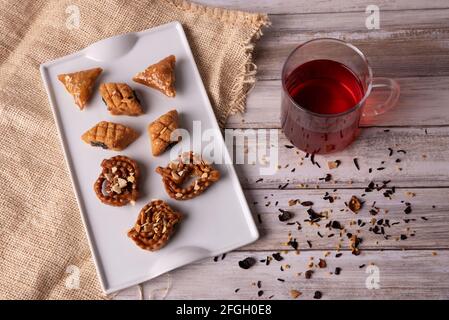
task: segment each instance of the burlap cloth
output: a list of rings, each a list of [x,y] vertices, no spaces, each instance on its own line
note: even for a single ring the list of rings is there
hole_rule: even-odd
[[[0,6],[0,234],[0,299],[88,299],[103,298],[63,156],[56,128],[38,68],[41,63],[69,54],[103,38],[123,33],[142,30],[176,20],[182,22],[219,122],[222,126],[231,113],[244,110],[246,94],[254,79],[255,67],[251,58],[254,42],[261,34],[260,29],[269,22],[266,16],[206,7],[183,1],[155,0],[129,1],[122,0],[88,1],[1,1]],[[66,24],[71,11],[65,12],[71,4],[79,7],[80,19],[79,29],[69,29]],[[72,281],[77,271],[79,267],[79,290]]]

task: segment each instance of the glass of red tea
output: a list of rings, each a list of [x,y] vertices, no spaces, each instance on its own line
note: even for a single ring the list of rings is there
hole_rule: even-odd
[[[283,67],[282,77],[281,123],[285,136],[298,148],[306,152],[316,154],[324,154],[341,150],[353,142],[359,134],[359,123],[362,118],[371,118],[383,113],[396,104],[399,97],[400,87],[396,80],[385,78],[373,78],[371,67],[363,53],[353,45],[337,39],[324,38],[309,41],[297,47],[288,57]],[[374,99],[374,95],[367,101],[374,88],[385,93],[380,97]]]

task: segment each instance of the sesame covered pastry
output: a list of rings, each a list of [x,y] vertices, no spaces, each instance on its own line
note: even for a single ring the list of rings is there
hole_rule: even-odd
[[[162,180],[167,193],[172,198],[178,200],[186,200],[191,199],[203,193],[206,189],[220,178],[220,172],[203,160],[197,155],[191,151],[180,154],[177,160],[171,162],[165,167],[157,167],[156,172],[162,176]],[[185,187],[182,185],[189,177],[197,177],[189,186]]]
[[[175,68],[176,58],[173,54],[156,63],[149,66],[143,71],[138,73],[133,77],[133,81],[147,86],[154,89],[158,90],[164,94],[169,97],[175,97],[176,93],[175,86],[175,74],[174,70]]]
[[[176,110],[172,110],[157,118],[156,120],[149,124],[147,131],[151,141],[152,151],[153,156],[157,156],[161,154],[171,145],[179,141],[180,139],[176,141],[171,141],[171,136],[172,132],[178,128],[178,113]]]
[[[101,147],[104,149],[110,149],[116,151],[120,151],[126,148],[130,144],[137,139],[138,133],[133,129],[124,125],[105,121],[101,121],[82,135],[81,139],[85,142],[93,146],[97,147]]]
[[[104,102],[107,106],[108,111],[113,115],[119,115],[138,116],[144,113],[139,101],[135,93],[130,86],[125,83],[102,83],[99,88],[101,96]]]
[[[180,213],[173,210],[168,204],[161,200],[153,200],[142,208],[138,215],[137,220],[133,228],[128,231],[128,236],[140,247],[145,250],[154,251],[158,250],[164,246],[168,242],[174,231],[176,225],[181,221],[182,217]]]
[[[63,83],[67,91],[73,96],[75,103],[79,108],[81,110],[83,110],[91,96],[94,85],[97,78],[103,70],[100,68],[95,68],[72,73],[58,75],[58,79]]]
[[[138,197],[138,181],[140,174],[137,162],[125,156],[116,156],[109,159],[104,159],[101,164],[102,170],[94,185],[94,191],[102,203],[114,206],[123,206],[129,203],[134,204]]]

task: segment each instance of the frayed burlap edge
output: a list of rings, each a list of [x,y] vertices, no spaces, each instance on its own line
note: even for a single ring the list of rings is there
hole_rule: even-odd
[[[257,66],[253,61],[253,56],[255,44],[262,35],[262,29],[271,25],[267,14],[252,13],[211,7],[197,4],[184,0],[165,0],[182,10],[187,11],[192,13],[203,14],[229,24],[246,24],[251,30],[249,37],[242,45],[245,53],[245,59],[241,61],[240,72],[238,72],[234,81],[231,86],[231,101],[228,109],[220,115],[216,115],[220,127],[223,128],[229,116],[238,113],[245,113],[247,95],[254,86],[256,81]]]

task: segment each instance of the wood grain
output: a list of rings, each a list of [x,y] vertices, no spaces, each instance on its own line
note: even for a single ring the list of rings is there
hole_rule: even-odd
[[[371,180],[378,182],[392,179],[392,184],[398,187],[410,187],[449,186],[449,167],[446,162],[449,157],[449,127],[434,127],[432,128],[393,128],[389,129],[379,128],[367,128],[363,129],[358,139],[351,145],[339,153],[327,155],[316,155],[314,160],[321,166],[313,165],[310,157],[305,159],[305,153],[294,148],[290,149],[286,148],[290,143],[280,130],[274,129],[273,134],[278,134],[279,147],[278,158],[280,168],[274,174],[262,176],[261,168],[266,168],[270,166],[268,150],[265,162],[261,156],[256,159],[257,163],[253,165],[235,165],[242,184],[245,188],[266,189],[276,189],[281,185],[288,183],[285,189],[298,188],[314,188],[318,186],[322,188],[359,187],[365,188]],[[341,160],[340,168],[332,170],[328,170],[327,161]],[[329,172],[332,176],[332,180],[327,182],[321,179]],[[247,131],[234,130],[236,136],[247,135]],[[358,159],[360,170],[357,170],[353,162],[354,157]],[[389,148],[393,148],[393,155],[389,157]],[[258,146],[259,153],[265,149]],[[397,151],[404,149],[406,155]],[[401,163],[396,163],[396,159],[400,159]],[[276,167],[274,161],[271,167]],[[256,182],[262,177],[263,181]],[[378,168],[386,168],[379,171]],[[372,168],[371,174],[368,169]]]
[[[362,122],[362,126],[368,127],[373,126],[383,126],[387,127],[396,126],[434,126],[449,125],[449,113],[447,110],[447,101],[449,101],[449,77],[412,77],[395,79],[401,84],[401,94],[398,105],[385,114],[378,117],[372,121],[366,121]],[[268,81],[258,81],[253,90],[249,95],[247,103],[246,112],[242,115],[240,114],[230,117],[226,125],[229,128],[280,128],[280,105],[281,85],[280,80],[270,80]]]
[[[359,236],[364,239],[361,245],[362,250],[397,249],[416,249],[449,248],[449,202],[449,189],[425,188],[427,189],[398,189],[391,199],[383,196],[383,191],[366,192],[362,189],[342,189],[337,191],[316,189],[312,190],[247,190],[245,194],[250,205],[260,234],[260,239],[254,243],[240,249],[245,251],[258,250],[293,250],[291,246],[287,245],[289,232],[297,239],[300,250],[311,249],[306,241],[311,241],[313,250],[334,250],[339,243],[345,251],[349,249],[349,241],[346,235],[348,231],[354,235],[360,230]],[[310,218],[306,211],[309,207],[299,205],[289,206],[288,202],[293,199],[299,199],[303,202],[311,201],[315,204],[311,207],[317,212],[327,212],[328,218],[321,221],[318,226],[303,221]],[[376,221],[388,219],[391,228],[384,226],[385,234],[391,237],[387,240],[383,235],[370,232],[371,221],[374,217]],[[354,195],[366,203],[358,214],[349,211],[345,203]],[[285,222],[278,221],[279,209],[286,210],[294,215],[291,219]],[[332,221],[338,221],[345,229],[341,238],[339,230],[326,228],[326,224]],[[323,199],[325,192],[329,192],[332,196],[339,197],[332,203]],[[406,207],[403,201],[411,203],[412,212],[406,215],[404,211]],[[369,212],[375,200],[375,206],[381,210],[374,216]],[[362,227],[351,225],[351,221],[355,223],[358,219],[367,224]],[[297,221],[302,225],[300,231],[296,224],[288,225]],[[406,240],[400,240],[401,235],[407,236]],[[331,238],[327,236],[334,234]]]
[[[380,0],[375,1],[365,0],[354,0],[350,1],[338,0],[318,0],[314,1],[304,0],[258,0],[252,1],[230,0],[198,0],[194,2],[202,4],[231,9],[247,11],[268,12],[272,14],[312,13],[327,12],[365,11],[367,5],[376,4],[382,10],[426,9],[433,8],[448,8],[449,6],[446,0],[435,0],[426,2],[414,0]]]
[[[357,46],[364,52],[371,64],[376,76],[403,77],[444,76],[449,74],[449,31],[446,18],[449,14],[449,9],[439,9],[437,10],[406,10],[381,12],[381,25],[379,30],[368,30],[365,25],[366,14],[358,12],[319,14],[277,15],[272,17],[273,26],[265,30],[265,36],[258,42],[256,57],[256,62],[259,68],[258,79],[279,79],[282,65],[289,53],[301,43],[315,38],[328,37],[343,39]]]
[[[315,271],[311,279],[305,279],[304,274],[313,256],[315,264],[325,253],[321,251],[301,252],[300,256],[293,253],[285,255],[282,262],[272,261],[269,266],[259,262],[249,270],[241,270],[237,262],[249,256],[258,260],[272,254],[272,251],[254,252],[234,252],[227,255],[224,260],[209,259],[180,268],[144,284],[144,298],[158,299],[162,297],[167,286],[171,282],[167,299],[234,299],[290,299],[290,289],[298,290],[303,293],[297,300],[312,299],[316,290],[322,291],[323,299],[449,299],[449,274],[447,270],[447,261],[449,261],[449,251],[441,250],[435,255],[429,250],[403,251],[364,252],[360,257],[345,253],[341,258],[335,258],[333,254],[326,258],[327,267],[323,269],[314,268]],[[367,267],[372,263],[379,268],[379,289],[367,289],[365,283],[368,276]],[[120,299],[137,298],[138,290],[134,287],[120,293]],[[337,267],[341,268],[341,275],[329,274]],[[281,272],[280,265],[290,264],[290,269]],[[258,290],[264,291],[262,297],[258,297]],[[260,289],[256,285],[258,280],[262,281]],[[281,283],[277,278],[285,279]],[[296,273],[302,273],[299,277]],[[233,291],[240,289],[237,293]]]

